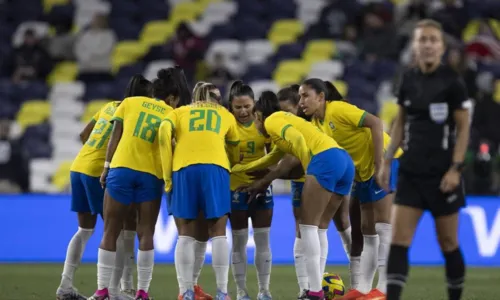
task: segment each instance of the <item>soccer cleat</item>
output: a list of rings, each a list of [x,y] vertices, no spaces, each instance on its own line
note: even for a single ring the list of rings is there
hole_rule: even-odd
[[[210,295],[204,292],[201,286],[199,285],[195,285],[194,287],[194,291],[196,300],[213,300],[213,297]]]
[[[195,294],[193,290],[188,290],[183,294],[181,299],[184,300],[195,300]]]
[[[300,292],[297,299],[300,300],[300,299],[304,300],[302,299],[307,299],[307,294],[308,290],[302,290],[304,291]]]
[[[93,296],[89,297],[88,300],[110,300],[110,298],[109,293],[107,288],[104,289],[96,291]]]
[[[231,300],[231,299],[228,295],[227,293],[223,293],[219,290],[218,290],[214,300]],[[248,299],[250,299],[249,297]]]
[[[135,300],[151,300],[153,299],[149,297],[148,293],[143,290],[138,290],[136,293]]]
[[[251,300],[251,298],[249,296],[247,291],[245,290],[238,290],[237,295],[237,300]]]
[[[128,289],[124,290],[121,290],[121,293],[124,295],[129,296],[133,298],[135,298],[136,294],[136,290],[132,289]]]
[[[259,292],[259,293],[257,297],[257,300],[272,300],[272,297],[270,292],[268,291],[263,291]]]
[[[361,299],[366,300],[386,300],[386,298],[385,294],[380,291],[381,290],[376,289],[372,289],[364,298]]]
[[[341,297],[337,300],[363,300],[365,296],[366,295],[362,293],[355,289],[350,289],[347,294],[342,297]]]
[[[75,288],[63,289],[59,287],[56,292],[56,300],[86,300],[87,298],[79,293]]]
[[[306,298],[304,299],[311,300],[325,300],[324,293],[322,290],[318,292],[307,291],[306,294]]]

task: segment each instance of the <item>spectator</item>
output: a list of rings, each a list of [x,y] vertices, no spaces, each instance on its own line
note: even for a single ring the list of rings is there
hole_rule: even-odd
[[[426,2],[423,0],[410,0],[408,4],[404,5],[404,4],[397,7],[398,12],[396,14],[396,22],[398,30],[398,34],[403,37],[406,41],[409,39],[412,32],[415,26],[418,21],[427,17],[427,11]]]
[[[43,47],[41,46],[34,30],[32,29],[27,29],[24,33],[24,39],[22,45],[14,49],[9,58],[5,60],[4,70],[5,74],[11,76],[13,81],[17,83],[22,81],[39,80],[44,80],[50,71],[52,66],[50,57]]]
[[[458,40],[461,40],[462,31],[465,27],[469,20],[467,12],[456,0],[442,0],[443,6],[441,9],[439,9],[432,14],[431,18],[437,21],[442,25],[444,32],[445,32],[453,37]]]
[[[75,60],[74,50],[73,52],[75,41],[75,36],[71,32],[71,24],[57,24],[55,27],[56,31],[56,35],[50,40],[49,47],[49,52],[51,56],[55,59],[60,60]]]
[[[79,67],[79,79],[87,83],[92,82],[108,81],[113,79],[111,72],[112,70],[111,57],[116,41],[115,33],[108,27],[106,15],[96,14],[93,18],[90,27],[78,36],[75,45],[75,53]]]
[[[336,42],[337,52],[341,59],[345,61],[350,61],[358,56],[358,47],[359,41],[358,36],[358,32],[355,25],[347,25],[345,28],[344,35],[342,39]]]
[[[226,65],[224,60],[224,56],[220,53],[216,53],[214,57],[214,64],[211,68],[210,74],[209,77],[209,82],[210,82],[219,87],[223,87],[226,86],[229,81],[235,79],[229,71]]]
[[[474,98],[472,99],[477,99],[477,95],[476,78],[477,73],[474,67],[473,68],[473,63],[468,60],[464,52],[457,48],[450,48],[448,52],[447,60],[449,65],[456,71],[461,74],[466,84],[469,97]]]
[[[167,46],[168,52],[172,53],[175,63],[181,67],[184,71],[187,79],[190,84],[194,81],[198,61],[203,58],[203,53],[205,49],[203,40],[195,35],[186,23],[181,23],[178,27],[175,35],[172,40]]]
[[[22,148],[21,143],[17,140],[10,139],[10,121],[4,120],[0,120],[0,193],[16,193],[21,192],[25,193],[29,192],[29,161],[26,153]]]
[[[467,54],[472,57],[476,60],[487,62],[492,61],[500,61],[500,43],[499,38],[494,33],[490,24],[484,20],[481,20],[478,31],[476,35],[473,39],[468,42],[466,50]]]
[[[349,24],[356,24],[361,7],[358,1],[344,0],[333,0],[328,2],[329,4],[322,10],[319,21],[311,30],[320,36],[336,39],[341,39],[344,35],[346,26]]]
[[[368,60],[383,59],[393,59],[397,57],[398,53],[398,41],[396,31],[393,26],[385,21],[381,16],[374,12],[368,11],[364,17],[364,25],[361,48],[361,55],[371,58]]]

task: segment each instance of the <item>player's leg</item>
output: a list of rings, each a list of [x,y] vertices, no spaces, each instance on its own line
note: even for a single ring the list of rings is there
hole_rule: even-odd
[[[126,219],[123,225],[122,237],[122,241],[124,261],[123,272],[121,278],[121,289],[125,294],[130,295],[135,295],[134,278],[133,278],[135,258],[135,245],[137,220],[137,209],[138,209],[136,204],[132,204],[129,208]]]
[[[272,266],[272,255],[270,245],[270,229],[272,221],[274,204],[272,191],[272,187],[269,187],[267,191],[264,199],[260,199],[255,211],[251,215],[254,234],[255,248],[256,246],[254,260],[257,272],[259,291],[257,298],[257,300],[268,300],[272,299],[269,287],[270,283],[271,270]]]
[[[420,187],[413,181],[403,174],[399,174],[397,190],[391,216],[393,229],[392,238],[387,265],[387,292],[386,296],[387,300],[399,300],[406,282],[409,270],[408,248],[411,244],[419,221],[424,211],[427,207],[421,196]]]
[[[198,283],[199,277],[204,264],[206,253],[207,245],[209,238],[208,228],[208,224],[202,212],[200,211],[197,218],[196,223],[196,229],[197,229],[195,237],[196,241],[195,246],[195,260],[193,272],[193,277],[195,296],[207,300],[213,299],[211,295],[207,294]]]
[[[133,176],[129,169],[123,168],[115,168],[109,170],[104,199],[104,232],[98,253],[97,281],[98,288],[91,300],[98,300],[105,299],[110,296],[108,290],[110,286],[112,273],[115,266],[116,256],[116,244],[122,228],[123,223],[128,207],[132,203],[133,193]]]
[[[139,242],[137,257],[137,286],[136,299],[145,300],[149,300],[149,289],[152,279],[154,264],[154,236],[155,228],[161,205],[161,200],[163,192],[163,181],[150,174],[141,172],[136,172],[136,182],[134,194],[134,202],[137,203],[138,211],[137,233]]]
[[[299,297],[305,297],[305,291],[309,290],[309,282],[307,272],[306,258],[304,250],[300,236],[300,231],[299,227],[300,221],[300,214],[301,198],[303,187],[303,182],[297,182],[291,181],[292,193],[292,199],[293,213],[295,221],[295,228],[296,234],[293,251],[294,253],[294,261],[296,274],[299,287]]]
[[[74,289],[73,284],[74,275],[81,261],[81,259],[87,243],[94,231],[97,216],[92,214],[89,202],[85,191],[84,184],[81,179],[81,173],[71,172],[70,176],[72,191],[72,197],[71,210],[77,213],[78,223],[78,230],[73,236],[68,245],[61,281],[56,293],[56,298],[61,300],[70,297],[75,297],[72,299],[85,299]]]
[[[194,276],[195,254],[197,226],[196,220],[199,214],[201,208],[199,204],[201,193],[200,180],[202,175],[198,173],[200,165],[192,165],[181,169],[173,173],[172,180],[173,189],[171,195],[169,209],[175,219],[178,231],[178,239],[175,251],[175,263],[178,276],[180,292],[178,298],[181,299],[191,297],[194,299]]]
[[[246,283],[246,277],[248,265],[247,251],[248,235],[249,231],[248,226],[248,193],[243,193],[231,191],[231,211],[230,220],[232,232],[232,237],[231,266],[233,276],[237,289],[237,300],[245,300],[249,299]]]
[[[341,205],[333,217],[333,221],[342,241],[344,250],[348,259],[350,259],[350,255],[352,243],[352,231],[349,217],[350,197],[344,197],[344,199],[341,204]]]
[[[231,201],[229,192],[230,188],[229,172],[221,167],[214,165],[202,165],[199,170],[202,182],[200,182],[202,189],[202,199],[201,206],[209,225],[209,233],[212,238],[212,266],[215,273],[217,290],[216,300],[229,300],[227,285],[228,285],[229,265],[229,246],[226,235],[226,227],[229,215],[231,211]]]
[[[327,208],[332,209],[330,219],[337,210],[342,201],[342,196],[350,193],[354,172],[351,159],[344,150],[336,149],[330,149],[313,156],[308,167],[307,173],[302,195],[300,232],[307,258],[307,269],[309,280],[310,289],[307,294],[309,299],[322,299],[323,295],[322,286],[322,276],[320,262],[320,244],[318,228],[321,222],[321,217]],[[348,181],[345,177],[350,177],[349,182],[345,182],[346,187],[339,187],[343,181]],[[334,203],[329,207],[330,201]]]
[[[361,256],[363,249],[363,235],[361,229],[361,210],[358,196],[353,187],[353,191],[351,194],[349,209],[349,215],[351,226],[351,235],[352,241],[350,255],[349,271],[350,277],[350,290],[357,290],[360,281],[361,273]]]

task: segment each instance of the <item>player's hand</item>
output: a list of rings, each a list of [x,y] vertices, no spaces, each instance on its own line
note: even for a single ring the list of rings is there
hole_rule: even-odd
[[[261,179],[267,175],[270,171],[269,169],[262,169],[264,170],[259,170],[248,172],[246,174],[251,177],[252,180],[256,180]]]
[[[380,165],[380,166],[377,171],[376,176],[375,178],[378,185],[387,192],[389,192],[389,184],[391,173],[390,161],[384,161],[384,163]]]
[[[105,188],[107,176],[108,176],[109,168],[104,168],[104,169],[101,175],[100,180],[101,187],[104,189]]]
[[[449,169],[443,177],[441,181],[440,188],[443,193],[449,193],[455,190],[458,186],[460,184],[461,176],[460,172],[454,169]]]

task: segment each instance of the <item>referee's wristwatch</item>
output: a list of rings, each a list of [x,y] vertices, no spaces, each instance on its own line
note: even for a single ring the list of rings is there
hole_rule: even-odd
[[[455,170],[456,171],[461,173],[464,169],[465,167],[465,163],[463,162],[456,162],[452,164],[451,169]]]

